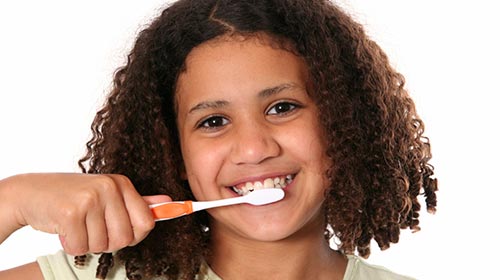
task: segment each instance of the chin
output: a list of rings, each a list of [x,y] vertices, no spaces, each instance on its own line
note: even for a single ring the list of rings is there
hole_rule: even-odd
[[[263,222],[262,220],[256,221],[252,221],[246,220],[241,224],[237,226],[238,229],[242,236],[255,241],[271,242],[283,240],[292,235],[296,232],[295,228],[285,220],[277,221],[272,221],[272,218]]]

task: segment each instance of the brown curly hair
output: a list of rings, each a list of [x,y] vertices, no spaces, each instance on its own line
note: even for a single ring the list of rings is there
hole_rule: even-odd
[[[327,153],[333,164],[327,174],[331,184],[325,194],[325,237],[329,239],[335,236],[343,253],[368,257],[370,253],[370,241],[374,238],[382,250],[399,241],[400,229],[418,230],[420,205],[418,197],[423,191],[428,212],[435,212],[437,183],[433,176],[433,167],[428,163],[431,157],[429,141],[423,136],[424,126],[416,112],[414,104],[404,87],[404,78],[391,67],[387,57],[378,45],[365,34],[363,27],[336,5],[327,0],[180,0],[168,7],[145,29],[140,33],[125,65],[116,71],[113,89],[103,109],[98,112],[92,126],[93,137],[87,144],[87,154],[78,162],[84,173],[118,173],[126,175],[142,195],[167,194],[174,199],[194,199],[189,187],[180,175],[183,162],[179,146],[174,99],[177,78],[183,69],[186,57],[194,47],[222,35],[254,36],[259,33],[267,35],[302,57],[306,61],[314,89],[311,94],[320,110],[320,120],[328,140]],[[115,254],[118,260],[124,262],[129,280],[161,275],[168,279],[193,279],[204,257],[210,254],[208,247],[210,236],[206,229],[208,213],[200,213],[158,224],[146,239],[136,246],[122,249]],[[109,254],[102,254],[97,277],[104,278],[113,261]]]

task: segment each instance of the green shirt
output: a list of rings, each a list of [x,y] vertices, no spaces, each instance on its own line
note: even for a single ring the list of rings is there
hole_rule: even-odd
[[[53,255],[43,256],[37,259],[39,265],[46,280],[72,280],[95,279],[95,275],[98,259],[98,255],[88,255],[85,267],[74,267],[74,257],[65,254],[62,250]],[[357,256],[351,255],[347,255],[348,262],[345,274],[343,280],[413,280],[415,279],[397,274],[383,267],[369,264]],[[223,280],[214,273],[206,263],[203,263],[196,280]],[[106,279],[113,280],[127,280],[124,266],[113,266],[109,271]]]

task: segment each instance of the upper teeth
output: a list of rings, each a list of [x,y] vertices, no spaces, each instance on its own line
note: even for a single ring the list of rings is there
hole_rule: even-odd
[[[282,177],[268,178],[262,181],[250,182],[245,182],[247,183],[237,185],[232,187],[233,190],[240,195],[245,195],[255,190],[270,188],[283,188],[287,186],[293,179],[293,175],[288,175]]]

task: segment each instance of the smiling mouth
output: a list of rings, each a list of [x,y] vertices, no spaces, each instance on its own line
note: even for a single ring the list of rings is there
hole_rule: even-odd
[[[277,177],[264,179],[263,181],[248,182],[239,184],[234,186],[231,186],[230,189],[240,196],[243,196],[255,190],[273,188],[279,188],[284,189],[287,185],[291,183],[295,177],[295,174],[291,174],[284,176],[279,176]]]

